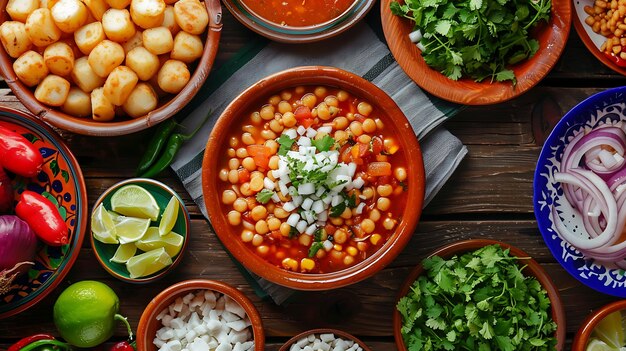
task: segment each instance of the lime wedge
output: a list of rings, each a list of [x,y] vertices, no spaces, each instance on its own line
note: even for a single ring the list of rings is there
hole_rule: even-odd
[[[143,237],[147,230],[150,225],[150,220],[142,218],[120,216],[115,219],[115,227],[118,239],[121,244],[133,243],[137,241]]]
[[[624,345],[625,341],[625,337],[624,330],[622,326],[622,318],[621,311],[617,311],[608,315],[600,321],[591,334],[604,343],[609,347],[613,349],[618,349]]]
[[[177,220],[178,216],[179,206],[179,202],[176,196],[172,196],[161,217],[161,220],[158,227],[160,236],[164,236],[169,233],[173,228]]]
[[[158,248],[133,257],[126,262],[126,266],[130,274],[130,278],[137,278],[149,275],[155,273],[172,264],[172,260],[165,250],[164,248]]]
[[[128,244],[123,244],[119,245],[114,255],[110,260],[112,262],[121,263],[125,263],[136,254],[137,248],[134,243],[126,243]]]
[[[174,232],[170,232],[164,236],[161,236],[157,227],[150,227],[144,236],[138,241],[135,244],[140,250],[149,251],[159,248],[164,248],[169,256],[173,258],[179,253],[182,247],[184,240],[182,236]]]
[[[126,185],[115,192],[111,198],[111,204],[112,210],[126,216],[148,219],[154,221],[158,220],[160,209],[156,201],[150,192],[140,186],[134,185]]]
[[[595,338],[591,338],[589,343],[587,344],[586,351],[618,351],[621,349],[611,347],[604,342],[600,340]]]
[[[95,209],[91,218],[91,228],[94,238],[95,239],[103,243],[110,244],[117,244],[118,242],[116,230],[115,225],[110,214],[104,207],[102,203]]]

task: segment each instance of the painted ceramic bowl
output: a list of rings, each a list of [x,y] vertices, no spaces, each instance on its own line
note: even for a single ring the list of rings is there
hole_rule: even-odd
[[[550,277],[536,261],[530,257],[530,255],[515,247],[502,242],[486,239],[473,239],[453,243],[442,247],[431,253],[428,257],[438,256],[443,258],[448,259],[456,255],[461,255],[467,252],[474,251],[489,245],[499,245],[505,249],[509,249],[512,256],[516,256],[521,258],[519,264],[527,266],[521,271],[526,275],[536,278],[546,291],[551,304],[551,310],[552,318],[557,325],[557,329],[555,335],[557,342],[555,350],[559,351],[563,350],[566,339],[566,326],[565,313],[558,290]],[[402,325],[402,316],[394,306],[393,317],[393,322],[394,336],[398,350],[402,351],[407,350],[401,331]],[[397,300],[407,295],[412,285],[424,271],[424,269],[421,263],[411,271],[401,287],[398,295]]]
[[[583,321],[576,334],[572,346],[572,351],[586,351],[591,338],[594,330],[603,319],[614,312],[621,312],[623,318],[626,308],[626,300],[619,300],[621,301],[616,301],[603,306],[595,310],[587,316],[587,318]],[[623,328],[621,324],[619,328]]]
[[[218,281],[199,279],[194,280],[188,280],[177,283],[160,292],[146,307],[141,315],[137,329],[137,350],[154,351],[158,349],[153,342],[158,331],[162,326],[159,315],[179,298],[182,298],[190,293],[205,290],[209,290],[229,297],[242,307],[250,321],[251,332],[254,342],[254,351],[265,351],[265,338],[262,320],[256,308],[249,298],[236,288],[225,283]]]
[[[24,106],[40,119],[56,127],[80,134],[98,136],[110,136],[130,134],[153,126],[173,116],[189,103],[204,83],[211,70],[217,52],[222,26],[222,12],[219,0],[206,0],[205,4],[209,14],[209,24],[203,36],[204,51],[200,59],[190,66],[191,76],[187,85],[177,94],[165,94],[160,98],[156,109],[143,116],[135,118],[125,117],[117,117],[113,120],[108,122],[99,122],[89,118],[80,118],[64,113],[61,109],[43,104],[34,98],[34,89],[27,86],[18,79],[13,69],[14,59],[9,56],[4,49],[0,49],[0,72],[13,92]],[[8,13],[2,9],[0,13],[0,24],[10,19]],[[9,0],[0,0],[0,8],[5,9]]]
[[[42,171],[34,178],[29,179],[11,175],[16,202],[22,190],[30,190],[42,194],[57,206],[61,215],[65,220],[70,230],[69,243],[63,246],[55,247],[39,244],[34,264],[27,273],[17,279],[8,293],[0,297],[0,319],[19,313],[31,307],[40,301],[60,283],[69,271],[79,254],[87,224],[87,195],[83,176],[77,161],[59,136],[50,128],[30,114],[0,106],[0,124],[22,135],[38,148],[44,159]]]
[[[621,297],[626,297],[626,276],[621,268],[597,263],[593,260],[584,258],[583,254],[563,239],[557,232],[553,214],[558,213],[563,224],[575,233],[580,233],[579,228],[584,228],[582,218],[565,197],[561,184],[554,179],[554,173],[560,171],[564,151],[569,142],[573,137],[597,127],[609,124],[620,125],[626,120],[626,104],[624,100],[626,88],[622,87],[607,90],[591,96],[568,111],[555,127],[544,144],[538,160],[533,182],[534,192],[534,212],[538,222],[538,226],[545,242],[554,257],[564,268],[568,272],[582,283],[600,292]]]
[[[231,254],[249,270],[274,283],[300,290],[324,290],[342,287],[368,278],[390,263],[405,247],[413,233],[418,221],[423,203],[425,182],[422,156],[415,134],[403,113],[391,98],[379,88],[357,75],[332,67],[308,66],[286,70],[262,79],[235,98],[219,118],[208,140],[203,162],[202,173],[203,195],[210,220],[220,240]],[[387,214],[397,219],[390,228],[383,229],[380,224],[370,223],[379,233],[363,231],[372,234],[354,236],[361,241],[368,241],[363,245],[346,240],[341,240],[339,231],[324,241],[338,243],[339,247],[325,245],[324,251],[328,253],[328,259],[316,255],[321,249],[319,240],[316,250],[309,239],[309,246],[301,240],[302,231],[285,233],[264,231],[262,240],[268,248],[267,252],[254,248],[255,239],[246,241],[243,230],[256,230],[256,219],[247,212],[241,214],[241,225],[232,226],[226,214],[233,208],[223,203],[223,186],[232,186],[219,177],[224,170],[224,159],[214,155],[226,155],[234,132],[240,133],[239,124],[244,122],[242,115],[265,104],[268,97],[275,96],[284,90],[290,91],[288,100],[294,100],[298,95],[296,89],[299,85],[303,92],[321,85],[324,92],[329,92],[333,89],[342,90],[352,97],[369,102],[380,118],[380,124],[385,138],[392,136],[391,144],[398,145],[399,152],[393,167],[401,163],[406,170],[404,181],[399,184],[389,170],[387,181],[394,190],[401,190],[395,199],[393,214],[382,207],[380,216],[375,220],[382,222]],[[306,256],[319,258],[318,263],[313,262],[312,268],[321,267],[315,273],[304,265]],[[358,261],[345,258],[346,252],[353,257],[357,255],[355,247],[363,247]],[[283,223],[289,224],[292,228],[301,227],[302,223],[292,224],[282,212]],[[330,217],[339,215],[328,208],[325,213]],[[349,113],[351,107],[341,106],[341,113]],[[390,196],[378,194],[369,198],[378,201],[381,197]],[[380,241],[372,239],[375,235],[386,237]],[[283,253],[283,247],[293,248],[293,251]],[[295,266],[303,262],[300,268],[309,269],[308,273]],[[361,169],[365,177],[375,177]],[[341,130],[347,131],[347,121]],[[250,201],[254,204],[254,197],[249,196]],[[290,241],[283,246],[277,243]],[[278,136],[265,132],[272,138]],[[246,162],[234,160],[236,164]]]
[[[386,40],[393,55],[400,66],[421,88],[436,96],[449,101],[467,105],[484,105],[500,103],[518,96],[532,88],[544,78],[557,62],[566,44],[570,29],[571,13],[571,0],[553,0],[550,21],[537,28],[535,37],[539,42],[539,49],[533,57],[511,67],[515,74],[517,81],[514,86],[510,81],[489,83],[488,79],[480,82],[465,78],[454,81],[427,65],[418,48],[409,38],[409,34],[413,31],[414,23],[408,19],[391,14],[390,5],[394,0],[381,0],[381,12],[383,28]]]
[[[289,351],[292,345],[299,343],[303,339],[309,337],[310,335],[314,335],[314,337],[319,338],[321,334],[333,334],[333,337],[337,339],[342,339],[345,341],[358,344],[363,351],[371,351],[371,349],[363,342],[354,336],[346,332],[340,330],[327,328],[323,328],[321,329],[315,329],[303,332],[289,339],[286,343],[282,345],[279,351]],[[305,346],[300,346],[301,350]],[[352,347],[352,345],[348,345],[348,347]]]
[[[101,203],[107,211],[111,211],[111,199],[115,192],[126,185],[136,185],[148,191],[154,198],[160,210],[158,220],[150,222],[150,227],[158,227],[164,211],[170,200],[173,196],[177,199],[179,204],[178,215],[172,231],[173,232],[182,236],[182,245],[179,251],[172,258],[172,264],[152,274],[136,278],[131,277],[125,263],[115,262],[111,261],[115,254],[120,244],[110,244],[104,243],[95,239],[92,232],[90,236],[91,243],[96,257],[105,270],[113,276],[123,281],[134,283],[147,283],[152,282],[161,278],[171,271],[179,264],[183,257],[188,241],[188,237],[190,230],[190,217],[182,199],[175,191],[166,185],[156,180],[145,178],[131,178],[115,184],[105,191],[97,200],[92,210],[92,216]],[[138,255],[145,252],[138,248],[135,255]],[[149,248],[156,248],[162,246],[157,244]]]
[[[327,18],[322,22],[307,23],[303,25],[290,25],[284,23],[285,19],[269,19],[260,14],[260,9],[255,12],[251,5],[262,8],[263,12],[274,15],[280,15],[285,5],[278,2],[259,2],[255,0],[225,0],[224,4],[237,20],[253,31],[274,41],[290,43],[305,43],[318,41],[335,36],[349,29],[362,19],[374,5],[375,0],[339,0],[347,4],[345,10]],[[295,1],[290,3],[300,8],[300,10],[306,13],[307,7],[330,4],[333,2],[319,1],[313,1],[303,5]],[[307,11],[321,13],[331,13],[331,11],[311,9]],[[278,5],[278,9],[269,9],[266,7]]]
[[[594,0],[573,0],[573,8],[574,12],[572,21],[575,29],[578,35],[591,54],[607,67],[620,74],[626,75],[626,67],[618,65],[617,61],[608,57],[601,48],[607,40],[607,37],[593,31],[592,27],[585,23],[585,21],[589,16],[584,10],[586,6],[594,8]]]

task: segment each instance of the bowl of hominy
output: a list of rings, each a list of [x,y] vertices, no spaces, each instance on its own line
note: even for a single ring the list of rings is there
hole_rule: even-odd
[[[363,342],[356,337],[346,332],[340,330],[327,328],[323,328],[319,329],[315,329],[303,332],[293,337],[284,344],[278,351],[294,351],[309,350],[307,347],[317,350],[319,349],[324,350],[367,351],[371,351],[371,349]]]
[[[202,167],[203,194],[209,217],[217,235],[232,255],[248,269],[274,283],[300,290],[324,290],[338,288],[366,279],[390,263],[407,244],[418,222],[424,198],[424,172],[421,152],[415,135],[405,116],[391,98],[373,84],[351,73],[334,67],[310,66],[290,69],[262,79],[234,99],[219,118],[208,140]]]
[[[221,31],[221,7],[218,0],[208,0],[202,3],[197,0],[64,0],[51,1],[25,0],[0,0],[0,39],[4,50],[0,50],[0,71],[14,93],[23,105],[41,119],[59,128],[86,135],[103,136],[122,135],[139,131],[164,121],[182,109],[194,96],[207,78],[216,55]]]

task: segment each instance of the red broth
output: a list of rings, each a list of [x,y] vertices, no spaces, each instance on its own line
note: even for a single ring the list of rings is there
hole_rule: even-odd
[[[344,91],[329,87],[304,86],[286,90],[262,100],[253,110],[243,113],[238,124],[231,130],[224,153],[228,155],[220,165],[218,188],[221,194],[223,212],[239,237],[233,240],[242,240],[249,249],[272,264],[291,271],[307,273],[326,273],[341,270],[359,263],[379,250],[395,231],[405,207],[408,183],[406,158],[394,130],[386,125],[384,111],[379,111],[371,104]],[[307,175],[301,183],[313,184],[313,176],[330,177],[332,172],[306,173],[306,161],[298,165],[296,159],[321,156],[318,167],[335,156],[337,163],[333,169],[344,170],[354,166],[352,178],[346,184],[354,183],[352,189],[337,190],[334,179],[319,181],[314,195],[297,185],[297,175]],[[299,134],[298,127],[302,132],[307,128],[315,131],[316,135],[310,137],[311,146],[307,157],[302,149],[308,130]],[[324,198],[328,201],[322,212],[316,212],[315,221],[304,220]],[[282,170],[290,169],[289,182],[285,182],[286,175],[274,176]],[[295,187],[286,193],[281,192],[290,185]],[[341,203],[333,203],[331,198],[337,196]],[[285,139],[293,139],[292,145],[285,144]],[[314,205],[305,206],[308,197]],[[297,223],[290,220],[292,216],[298,217]],[[302,222],[306,222],[308,232],[304,230]],[[262,197],[264,191],[268,197]]]
[[[302,27],[318,25],[334,19],[338,17],[346,11],[356,0],[241,0],[242,3],[252,12],[270,22],[285,26]]]

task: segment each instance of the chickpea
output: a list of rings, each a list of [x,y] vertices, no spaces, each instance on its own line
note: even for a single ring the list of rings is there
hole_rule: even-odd
[[[236,151],[236,155],[237,157],[242,159],[249,156],[248,155],[246,148],[241,147],[243,148],[238,148]]]
[[[255,126],[251,125],[246,125],[242,127],[242,131],[245,132],[252,134],[257,134],[257,128]]]
[[[402,186],[396,186],[394,189],[393,193],[394,195],[398,195],[402,194],[402,193],[404,190]]]
[[[362,101],[357,105],[357,109],[358,113],[364,116],[369,116],[371,113],[373,109],[371,105],[369,103]]]
[[[337,130],[334,135],[334,137],[335,141],[340,142],[347,140],[349,136],[348,133],[342,130]]]
[[[285,222],[281,224],[279,229],[281,233],[281,235],[288,238],[291,231],[291,226]]]
[[[243,133],[241,138],[244,144],[247,145],[251,145],[255,144],[255,140],[253,136],[248,132],[244,132],[246,133]]]
[[[346,118],[350,121],[354,121],[355,119],[355,117],[353,113],[352,112],[348,112],[347,114],[346,112]]]
[[[407,179],[407,173],[405,168],[401,167],[397,167],[394,171],[394,175],[397,180],[401,182]]]
[[[231,170],[235,170],[239,168],[240,164],[240,163],[239,159],[235,158],[231,158],[228,163],[229,167]]]
[[[239,180],[239,175],[237,170],[233,170],[231,169],[228,174],[228,181],[233,184],[237,184]]]
[[[324,101],[317,106],[317,115],[320,119],[325,120],[327,120],[331,118],[330,111],[328,106]]]
[[[227,151],[227,156],[233,158],[231,157],[236,157],[236,150],[233,148],[229,148]]]
[[[252,240],[252,245],[255,246],[259,246],[263,243],[264,239],[262,235],[256,234],[254,234]]]
[[[224,191],[222,195],[222,202],[227,205],[232,205],[237,198],[237,197],[236,193],[232,190],[228,190],[228,189]]]
[[[257,125],[261,124],[262,120],[261,116],[259,112],[255,111],[256,112],[251,113],[250,118],[253,124]]]
[[[387,211],[389,208],[391,204],[391,202],[388,198],[382,197],[377,200],[377,208],[382,211]]]
[[[298,239],[298,241],[302,246],[309,247],[311,244],[311,236],[310,236],[306,234],[301,234]]]
[[[296,122],[295,116],[292,112],[288,112],[284,114],[283,113],[282,120],[284,126],[289,128],[295,126]]]
[[[246,200],[242,198],[239,198],[235,200],[233,204],[233,208],[237,211],[241,213],[245,212],[248,208]]]
[[[347,118],[342,116],[338,117],[336,117],[333,122],[334,122],[334,128],[338,130],[342,130],[342,131],[347,127],[349,122]]]
[[[343,246],[338,244],[334,244],[336,245],[333,245],[333,249],[337,251],[341,251],[343,250]]]
[[[252,177],[250,181],[250,187],[252,191],[257,192],[262,190],[264,186],[264,180],[263,176],[259,176],[255,177]]]
[[[253,195],[254,192],[250,189],[250,183],[248,182],[244,182],[246,183],[241,184],[240,189],[241,194],[245,196],[249,196]]]
[[[363,241],[357,243],[357,249],[360,251],[364,252],[368,250],[369,246],[369,244],[367,242]]]
[[[253,208],[250,213],[253,220],[258,221],[262,219],[266,218],[267,214],[267,210],[264,206],[258,205]]]
[[[344,220],[342,218],[338,217],[332,217],[331,216],[330,221],[333,225],[338,226],[342,225],[344,222]]]
[[[371,187],[367,187],[363,189],[362,194],[364,196],[366,200],[371,199],[375,194],[375,192],[373,188]]]
[[[338,98],[332,95],[328,95],[330,96],[325,97],[324,101],[328,106],[337,107],[339,106],[339,103]]]
[[[367,218],[361,222],[360,226],[362,230],[369,234],[373,232],[375,228],[375,223],[371,219]]]
[[[259,220],[255,225],[255,229],[257,233],[263,235],[268,233],[269,232],[269,228],[267,222],[264,220]]]
[[[333,236],[334,240],[334,242],[338,244],[342,244],[346,242],[348,238],[348,235],[345,229],[341,228],[337,229],[337,230]]]
[[[343,260],[344,265],[348,266],[353,264],[355,261],[354,257],[347,255],[349,256],[345,256]]]
[[[341,90],[337,93],[336,98],[337,96],[337,100],[342,102],[348,100],[349,96],[349,93],[345,91]]]
[[[261,137],[267,140],[272,140],[276,138],[276,134],[273,131],[269,130],[264,130],[260,132],[261,136]]]
[[[278,169],[279,165],[279,156],[275,155],[271,157],[269,161],[268,166],[270,169],[274,170]]]
[[[317,102],[317,98],[316,95],[310,93],[306,93],[302,98],[301,101],[304,106],[306,106],[311,109],[314,108]]]
[[[382,236],[378,234],[372,234],[371,238],[370,236],[370,241],[372,244],[373,245],[377,245],[380,241],[382,238]]]
[[[294,271],[297,271],[298,269],[298,265],[299,265],[297,261],[291,258],[285,258],[282,262],[282,264],[283,268]]]
[[[381,215],[378,209],[374,209],[370,212],[369,219],[370,219],[375,222],[376,222],[381,219]]]
[[[378,131],[383,130],[384,126],[383,121],[379,119],[375,119],[375,121]]]
[[[282,92],[281,92],[280,96],[282,100],[287,100],[287,101],[291,99],[292,97],[292,93],[286,90]]]
[[[314,93],[318,98],[322,98],[323,97],[327,94],[327,90],[325,87],[319,86],[314,89]]]
[[[227,217],[229,224],[233,226],[238,226],[241,222],[241,213],[237,211],[233,210],[232,210],[228,212]]]
[[[389,184],[383,184],[385,185],[380,185],[377,187],[377,191],[379,195],[383,197],[387,197],[391,195],[393,191],[393,187]]]
[[[262,245],[257,247],[257,252],[262,256],[264,256],[268,254],[270,249],[269,248],[267,245]]]
[[[342,214],[339,216],[344,219],[348,219],[352,217],[352,213],[350,209],[351,208],[346,207]]]
[[[303,94],[305,91],[306,90],[305,87],[301,86],[297,86],[294,90],[296,94]]]
[[[282,223],[281,222],[278,218],[274,217],[267,219],[267,221],[268,227],[270,231],[279,230],[280,227]]]
[[[276,133],[281,133],[284,129],[283,125],[280,124],[279,119],[275,119],[271,121],[270,120],[269,126],[272,131]]]
[[[346,248],[346,253],[351,256],[356,256],[358,252],[358,251],[355,247],[351,246],[350,246]]]
[[[383,227],[388,230],[392,230],[396,224],[396,220],[389,218],[385,218],[385,219],[383,222]]]
[[[248,210],[252,210],[253,208],[257,206],[256,198],[254,196],[250,196],[245,199],[247,204]]]
[[[276,207],[273,213],[276,218],[281,219],[287,218],[289,216],[289,212],[285,211],[282,207]]]
[[[375,132],[377,128],[374,120],[370,118],[366,118],[368,119],[364,120],[362,125],[364,132],[369,133],[371,133]]]
[[[316,258],[320,259],[325,257],[326,255],[327,254],[325,250],[318,250],[315,256]]]
[[[362,124],[361,123],[357,121],[352,121],[354,122],[351,122],[349,127],[351,132],[357,137],[363,134]]]
[[[362,134],[364,135],[360,135],[357,139],[358,142],[364,144],[369,144],[372,138],[368,135],[366,134]]]
[[[282,114],[287,113],[285,112],[290,112],[292,111],[292,107],[290,103],[287,101],[282,100],[278,105],[278,111]]]
[[[275,110],[275,109],[273,105],[265,105],[261,108],[260,113],[260,115],[263,120],[270,120],[274,118]]]
[[[231,148],[236,148],[239,144],[239,139],[235,137],[231,137],[229,140],[229,144]]]
[[[268,101],[270,103],[268,104],[274,105],[274,106],[279,104],[281,100],[281,97],[278,95],[274,95],[270,97]]]
[[[252,157],[245,157],[241,163],[243,167],[249,171],[252,171],[256,169],[256,165]]]
[[[271,153],[274,154],[278,151],[279,145],[275,140],[269,139],[271,140],[268,140],[263,144],[269,148]]]
[[[224,182],[228,180],[228,178],[229,170],[225,169],[220,170],[220,171],[218,176],[220,180],[224,181]]]
[[[255,234],[252,231],[248,230],[243,230],[241,234],[241,238],[243,242],[250,242],[252,241]]]

